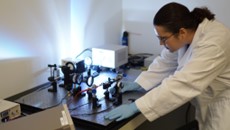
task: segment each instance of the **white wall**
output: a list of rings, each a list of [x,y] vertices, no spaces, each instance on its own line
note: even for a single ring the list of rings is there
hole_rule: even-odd
[[[159,1],[153,0],[123,0],[123,23],[124,29],[130,32],[130,44],[129,49],[131,54],[142,53],[148,53],[155,54],[155,55],[159,54],[162,49],[162,48],[159,44],[159,42],[154,33],[153,28],[152,21],[154,16],[159,9],[165,4],[169,2],[173,2],[170,0],[157,0]],[[226,0],[219,0],[221,1],[213,0],[175,0],[173,1],[181,3],[185,5],[191,10],[195,7],[207,6],[215,15],[216,13],[216,18],[224,23],[229,27],[230,27],[230,15],[227,15],[227,12],[230,12],[230,7],[229,9],[230,1]]]
[[[49,81],[47,79],[50,75],[47,65],[50,64],[61,64],[61,58],[74,57],[79,54],[80,54],[83,49],[107,43],[110,44],[119,44],[121,31],[122,17],[122,0],[117,0],[115,1],[109,0],[32,0],[1,0],[0,3],[0,98],[6,98],[45,83]]]
[[[50,64],[59,63],[60,58],[65,52],[65,47],[62,43],[68,43],[70,38],[69,32],[70,28],[69,21],[70,23],[70,10],[69,12],[70,5],[70,1],[60,0],[19,0],[1,0],[0,3],[0,90],[0,98],[5,98],[24,91],[47,82],[47,79],[49,75],[49,71],[47,65]]]
[[[98,46],[104,44],[120,44],[120,40],[122,23],[122,0],[72,0],[71,21],[71,27],[72,43],[76,43],[75,45],[77,49],[82,51],[82,49],[89,48],[96,46]],[[79,45],[81,46],[79,49]]]

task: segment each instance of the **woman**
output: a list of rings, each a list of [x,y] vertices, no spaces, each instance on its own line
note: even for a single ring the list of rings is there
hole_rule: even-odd
[[[160,41],[160,44],[165,46],[160,56],[155,59],[147,71],[141,73],[136,80],[135,83],[124,86],[123,91],[130,91],[138,88],[142,88],[148,91],[144,96],[138,99],[134,103],[123,105],[109,112],[105,117],[107,119],[120,121],[131,116],[140,111],[150,122],[168,113],[189,101],[196,107],[196,119],[199,121],[199,130],[230,130],[230,123],[228,123],[230,112],[230,47],[230,31],[224,25],[217,21],[215,19],[214,15],[206,8],[196,8],[190,12],[186,6],[174,2],[167,4],[160,9],[155,16],[153,22],[156,34]]]

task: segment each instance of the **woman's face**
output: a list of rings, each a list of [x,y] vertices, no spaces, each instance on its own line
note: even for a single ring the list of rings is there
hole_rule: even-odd
[[[170,52],[174,52],[181,48],[182,47],[186,44],[183,38],[182,40],[183,37],[180,36],[180,30],[179,33],[173,33],[166,31],[166,29],[164,27],[160,26],[155,26],[155,31],[156,35],[160,41],[160,45],[164,45]]]

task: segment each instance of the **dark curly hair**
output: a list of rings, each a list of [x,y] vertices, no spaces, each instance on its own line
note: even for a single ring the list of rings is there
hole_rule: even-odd
[[[173,2],[165,5],[157,12],[153,20],[153,24],[158,26],[162,26],[170,32],[174,33],[178,33],[180,28],[184,28],[189,29],[196,30],[199,24],[206,18],[210,20],[214,20],[215,18],[215,14],[211,13],[210,10],[209,11],[207,7],[198,8],[194,8],[194,10],[190,12],[188,8],[187,7],[183,5],[178,3]]]

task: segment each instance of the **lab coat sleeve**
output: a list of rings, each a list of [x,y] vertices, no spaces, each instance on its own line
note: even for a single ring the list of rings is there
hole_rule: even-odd
[[[215,45],[207,45],[200,46],[193,50],[194,52],[190,60],[180,71],[176,71],[175,73],[164,80],[162,82],[159,86],[153,89],[147,93],[142,97],[136,100],[135,102],[138,108],[149,121],[153,121],[159,117],[168,113],[182,105],[201,93],[211,83],[213,79],[217,77],[223,70],[227,63],[227,56],[219,46]]]
[[[146,90],[148,90],[160,84],[163,79],[167,77],[174,72],[175,72],[176,69],[178,64],[177,65],[177,61],[178,53],[177,52],[173,53],[169,52],[167,49],[163,49],[161,56],[156,57],[152,63],[149,67],[147,71],[143,71],[137,78],[135,81],[136,82],[142,87]]]

